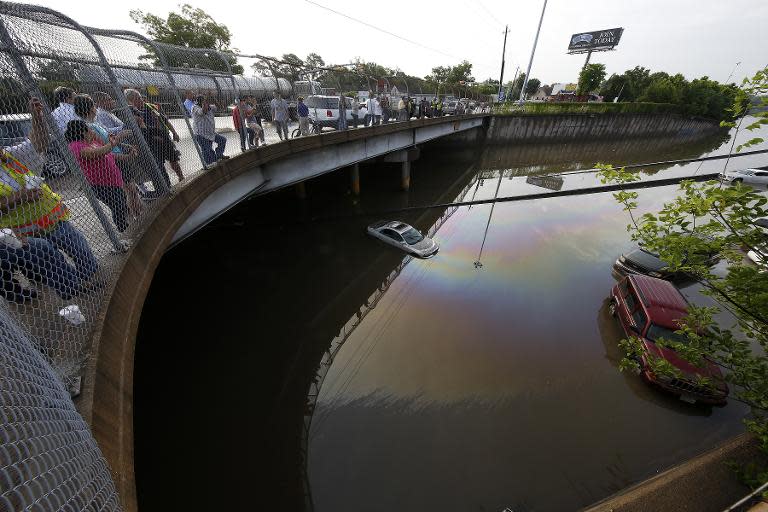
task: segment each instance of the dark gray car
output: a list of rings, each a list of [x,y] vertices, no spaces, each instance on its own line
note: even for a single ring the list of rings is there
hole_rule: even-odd
[[[685,278],[686,276],[685,272],[674,272],[669,269],[669,265],[656,254],[641,247],[640,247],[621,255],[614,264],[613,268],[616,273],[622,276],[629,274],[642,274],[658,278],[670,280],[674,279]],[[709,253],[704,255],[704,263],[708,265],[714,265],[719,259],[718,253]]]

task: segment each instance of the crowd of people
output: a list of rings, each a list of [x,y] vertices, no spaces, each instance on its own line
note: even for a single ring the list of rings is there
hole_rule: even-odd
[[[28,137],[20,143],[0,148],[0,293],[6,300],[22,303],[37,297],[36,283],[49,286],[65,301],[96,285],[90,283],[100,264],[84,235],[70,222],[70,212],[60,196],[42,178],[53,136],[63,140],[82,173],[92,196],[109,208],[115,229],[122,234],[143,214],[145,203],[168,193],[171,186],[171,170],[180,182],[185,179],[181,166],[180,137],[169,118],[158,105],[147,101],[140,91],[131,88],[124,91],[128,110],[116,108],[116,101],[106,92],[79,94],[69,87],[57,87],[53,94],[57,106],[51,112],[52,124],[47,123],[40,99],[30,99],[28,107],[32,125]],[[348,110],[354,128],[410,119],[444,115],[440,98],[416,100],[405,96],[396,101],[388,96],[371,94],[365,102],[339,95],[337,129],[348,129]],[[216,115],[221,109],[209,95],[188,91],[183,105],[192,123],[194,141],[206,166],[228,158],[225,154],[227,139],[216,131]],[[243,152],[266,144],[263,105],[250,95],[237,100],[232,113],[232,121]],[[271,122],[280,140],[288,140],[291,114],[288,102],[276,91],[268,106]],[[309,136],[312,122],[309,108],[299,96],[296,109],[299,136]],[[26,277],[26,284],[19,279],[19,275]]]
[[[23,303],[37,297],[36,285],[42,284],[55,290],[60,297],[67,300],[100,284],[90,283],[100,264],[84,235],[72,223],[69,208],[41,176],[52,151],[52,136],[63,141],[82,172],[90,195],[108,207],[115,230],[122,234],[143,212],[145,203],[167,193],[172,183],[165,162],[181,181],[185,179],[180,164],[181,154],[176,145],[180,138],[169,119],[157,105],[147,102],[139,91],[130,88],[124,91],[129,110],[120,112],[108,93],[78,94],[69,87],[57,87],[53,94],[57,106],[51,111],[52,125],[47,124],[41,100],[33,98],[28,104],[31,126],[28,137],[18,143],[0,148],[0,294],[9,301]],[[207,163],[224,158],[223,151],[226,140],[215,132],[213,116],[215,108],[207,105],[203,98],[198,98],[198,104],[193,108],[195,136]],[[142,158],[141,145],[149,149],[150,157]],[[139,134],[129,128],[130,124],[137,126]],[[136,123],[128,123],[126,116],[131,116]]]

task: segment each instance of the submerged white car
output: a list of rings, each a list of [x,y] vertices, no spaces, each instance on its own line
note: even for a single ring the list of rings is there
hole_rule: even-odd
[[[719,177],[722,182],[732,184],[740,183],[751,184],[768,185],[768,170],[750,168],[748,169],[734,170],[719,174]]]
[[[439,246],[435,241],[423,235],[417,230],[408,224],[400,221],[379,221],[367,227],[367,231],[370,235],[407,252],[421,258],[427,258],[432,256],[438,252]]]

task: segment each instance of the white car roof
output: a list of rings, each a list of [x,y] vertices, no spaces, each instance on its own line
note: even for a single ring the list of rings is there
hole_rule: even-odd
[[[403,233],[407,231],[413,227],[408,224],[400,221],[389,221],[378,227],[378,229],[384,229],[386,228],[394,230],[399,233]]]

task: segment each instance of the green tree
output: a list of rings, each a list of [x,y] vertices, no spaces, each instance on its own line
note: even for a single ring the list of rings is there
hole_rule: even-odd
[[[682,97],[682,90],[672,82],[670,78],[660,77],[652,80],[652,81],[640,97],[638,101],[657,103],[670,103],[675,104],[679,103]]]
[[[684,106],[689,114],[709,117],[721,120],[730,119],[729,112],[737,95],[737,88],[733,85],[723,85],[711,80],[706,76],[699,79],[692,80],[686,90],[682,100]]]
[[[520,97],[520,93],[524,83],[526,74],[522,71],[515,79],[513,82],[506,84],[510,89],[510,95],[511,99],[516,100]]]
[[[438,66],[431,69],[431,74],[425,76],[425,81],[441,84],[446,82],[450,74],[450,67],[442,66]]]
[[[585,95],[598,90],[605,77],[605,64],[588,64],[583,67],[579,75],[577,90],[577,95]]]
[[[188,4],[182,4],[180,13],[170,12],[165,19],[159,16],[139,10],[130,10],[130,16],[133,21],[143,26],[150,38],[162,43],[190,48],[203,49],[213,49],[225,52],[231,52],[231,33],[225,25],[217,23],[213,18],[200,8],[195,8]],[[190,55],[167,52],[166,57],[171,67],[183,67],[186,61],[190,60]],[[214,71],[226,71],[226,64],[219,59],[212,57],[205,61]],[[237,64],[235,56],[227,56],[234,74],[243,74],[243,66]],[[158,65],[150,49],[150,53],[146,58],[152,59]]]
[[[634,69],[625,71],[624,76],[625,77],[627,86],[623,94],[625,101],[635,101],[639,98],[650,83],[650,70],[640,66],[636,66]]]
[[[602,84],[599,93],[604,99],[604,101],[611,102],[617,97],[621,100],[626,100],[626,96],[624,94],[627,84],[627,78],[623,75],[618,75],[614,73]]]
[[[304,60],[305,65],[309,68],[319,68],[327,66],[324,60],[319,54],[315,53],[309,53]]]
[[[537,92],[541,83],[539,79],[535,78],[531,78],[528,82],[526,86],[525,92],[526,96],[531,96]]]
[[[472,68],[472,64],[465,60],[457,65],[449,68],[449,72],[446,81],[451,84],[468,84],[475,81],[471,74]]]
[[[681,323],[677,332],[685,341],[658,339],[656,345],[673,350],[683,359],[697,367],[711,361],[721,368],[731,389],[731,398],[748,404],[753,411],[745,426],[756,436],[762,451],[768,453],[768,276],[764,271],[767,264],[754,265],[745,262],[743,249],[752,249],[763,262],[768,262],[765,232],[755,225],[755,219],[768,215],[768,197],[745,186],[724,187],[715,181],[699,184],[686,180],[681,184],[679,195],[657,212],[637,216],[638,193],[624,190],[613,195],[629,213],[631,237],[666,262],[671,271],[683,272],[699,284],[720,306],[706,307],[691,305],[688,317]],[[682,377],[676,369],[645,350],[636,336],[619,341],[627,354],[621,363],[621,370],[639,371],[638,356],[645,356],[644,363],[658,376],[668,378]],[[750,96],[763,96],[761,103],[768,108],[768,67],[745,81],[733,95],[729,111],[732,118],[744,116],[750,107]],[[602,182],[623,183],[639,180],[636,174],[602,165]],[[714,273],[705,260],[708,253],[718,254],[728,263],[724,275]],[[736,318],[736,325],[730,329],[717,324],[713,318],[724,308]],[[752,131],[768,124],[768,111],[752,113],[756,118],[743,128]],[[749,480],[763,482],[768,478],[768,471],[743,468]],[[706,79],[701,79],[691,87],[698,92],[718,89]],[[736,150],[762,142],[762,138],[752,138]],[[704,387],[716,385],[711,379],[703,379],[695,384]],[[736,122],[726,121],[722,125],[734,127]]]

